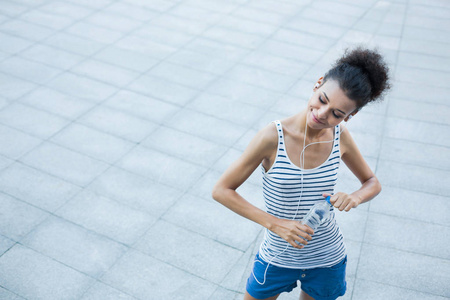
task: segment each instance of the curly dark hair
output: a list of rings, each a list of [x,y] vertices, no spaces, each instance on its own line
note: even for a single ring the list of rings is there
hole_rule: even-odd
[[[385,92],[391,88],[389,72],[389,68],[382,56],[377,50],[370,50],[360,46],[350,51],[346,49],[344,55],[338,59],[329,71],[324,76],[323,82],[332,79],[337,81],[340,87],[348,97],[356,102],[358,110],[369,103],[383,98]]]

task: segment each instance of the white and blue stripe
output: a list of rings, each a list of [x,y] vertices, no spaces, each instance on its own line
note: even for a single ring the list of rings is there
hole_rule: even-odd
[[[292,163],[287,155],[281,122],[275,121],[278,133],[278,147],[275,162],[267,172],[261,164],[263,176],[263,193],[267,212],[279,218],[301,220],[316,202],[324,200],[323,193],[333,194],[340,162],[339,140],[340,136],[339,126],[335,127],[334,139],[332,150],[327,160],[319,166],[313,169],[302,169]],[[276,234],[266,229],[264,239],[259,250],[260,257],[267,262],[280,267],[304,269],[333,266],[346,257],[346,251],[342,234],[336,222],[333,208],[331,208],[331,217],[316,230],[312,240],[302,249],[295,248]]]

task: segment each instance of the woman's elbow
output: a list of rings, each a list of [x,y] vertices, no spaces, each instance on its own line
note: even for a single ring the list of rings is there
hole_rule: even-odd
[[[220,202],[221,196],[223,193],[224,189],[221,185],[217,184],[212,188],[211,195],[213,199],[219,202]]]

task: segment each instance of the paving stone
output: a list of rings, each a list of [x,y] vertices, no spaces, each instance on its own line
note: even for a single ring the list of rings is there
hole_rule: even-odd
[[[12,128],[6,126],[0,125],[0,135],[2,142],[2,147],[0,147],[0,153],[8,158],[16,160],[33,149],[40,144],[42,140]]]
[[[254,129],[249,129],[233,146],[234,149],[244,152],[243,151],[246,149],[250,142],[256,135],[258,131]]]
[[[244,64],[250,65],[257,68],[261,68],[272,72],[277,73],[295,78],[301,77],[312,65],[302,62],[296,61],[289,59],[261,52],[253,52],[245,57],[242,61],[243,65]]]
[[[182,160],[142,146],[137,146],[120,160],[116,165],[130,172],[144,176],[152,180],[158,184],[163,183],[184,190],[188,188],[206,172],[207,168],[187,162]]]
[[[245,132],[243,127],[224,120],[220,120],[211,116],[207,115],[188,109],[183,109],[176,113],[172,118],[165,122],[166,126],[186,132],[225,146],[229,146],[235,143],[238,138]],[[208,124],[208,126],[204,125]]]
[[[22,13],[27,10],[27,7],[25,5],[12,2],[6,2],[2,7],[0,11],[1,13],[6,15],[12,17],[16,16]]]
[[[24,95],[32,90],[38,86],[33,83],[23,80],[19,78],[2,73],[0,73],[0,95],[8,99],[14,100]]]
[[[134,243],[139,237],[143,235],[146,231],[157,219],[140,210],[134,209],[117,201],[106,198],[88,190],[85,190],[73,198],[55,213],[65,219],[69,220],[86,228],[108,237],[118,242],[130,245]]]
[[[444,196],[449,194],[449,188],[446,184],[446,181],[450,175],[448,170],[437,169],[418,166],[407,164],[402,164],[390,161],[383,160],[379,160],[377,172],[377,176],[379,177],[381,182],[385,182],[389,186],[407,189],[422,192],[431,192],[431,193]]]
[[[367,207],[363,206],[368,204],[363,204],[352,210],[348,212],[342,211],[342,212],[335,208],[334,210],[336,219],[343,234],[347,240],[354,242],[363,242],[366,229],[366,224],[368,216]]]
[[[89,183],[110,166],[107,164],[54,144],[46,142],[23,157],[19,160],[22,162],[37,169],[42,170],[54,176],[59,177],[74,184],[81,186],[85,186]]]
[[[116,92],[116,88],[112,86],[81,76],[70,73],[64,73],[53,80],[46,85],[49,87],[55,89],[61,92],[71,96],[77,97],[97,103],[101,102]]]
[[[15,241],[18,241],[32,230],[36,226],[48,217],[48,213],[25,203],[3,193],[0,193],[0,201],[2,209],[1,211],[0,226],[0,234]]]
[[[83,296],[81,299],[84,300],[95,300],[99,299],[112,300],[133,300],[138,299],[130,295],[124,293],[100,282],[96,282]]]
[[[444,259],[397,250],[373,245],[364,244],[361,253],[362,253],[358,270],[358,279],[373,281],[387,285],[394,283],[396,287],[402,288],[419,292],[428,293],[445,297],[449,297],[449,291],[446,284],[449,280],[449,261]],[[378,275],[383,273],[383,277]],[[422,267],[427,265],[427,268]]]
[[[87,60],[79,64],[70,70],[75,73],[84,77],[92,78],[101,82],[104,82],[113,86],[122,87],[127,85],[139,76],[139,73],[114,66],[109,64],[94,60]]]
[[[225,44],[215,40],[211,40],[206,38],[199,37],[187,45],[185,48],[189,50],[204,54],[217,59],[224,59],[230,61],[238,61],[251,50],[243,48],[238,45]]]
[[[27,48],[33,44],[31,41],[18,37],[7,34],[0,32],[0,37],[3,41],[0,46],[0,50],[6,53],[13,54],[15,54]]]
[[[394,217],[406,218],[419,221],[424,221],[445,226],[450,226],[450,221],[446,213],[450,207],[448,196],[442,196],[403,189],[387,186],[383,186],[382,192],[370,205],[370,211]]]
[[[123,35],[119,32],[102,27],[91,24],[82,20],[69,27],[64,29],[64,32],[79,36],[85,39],[92,40],[100,43],[109,44],[113,43],[119,40]]]
[[[7,290],[0,287],[0,297],[1,299],[16,300],[25,299]]]
[[[27,299],[78,299],[89,287],[92,283],[92,279],[58,262],[24,246],[18,244],[0,258],[0,278],[3,287]]]
[[[241,299],[243,298],[243,294],[232,291],[219,287],[213,294],[211,297],[211,299],[228,299],[232,300],[237,299]]]
[[[305,63],[311,64],[317,62],[324,53],[323,49],[321,50],[317,50],[306,47],[300,46],[294,44],[288,43],[272,40],[267,40],[259,49],[264,52],[270,53],[270,54]]]
[[[176,6],[171,7],[168,13],[172,15],[193,20],[201,20],[201,22],[206,23],[211,25],[217,23],[226,13],[220,10],[214,11],[204,8],[197,6],[193,6],[188,3],[179,2]]]
[[[229,121],[235,124],[246,126],[252,125],[265,111],[264,109],[239,101],[234,101],[224,97],[207,93],[202,93],[187,105],[186,107],[225,120]]]
[[[178,51],[167,59],[170,62],[182,65],[197,70],[218,75],[221,75],[230,69],[235,64],[234,62],[208,55],[203,54],[189,50],[183,50]]]
[[[76,54],[67,52],[53,47],[41,44],[37,44],[32,47],[27,49],[19,54],[22,57],[54,67],[58,69],[66,70],[69,69],[80,62],[84,57]]]
[[[177,84],[158,77],[144,75],[133,82],[128,86],[128,89],[153,97],[158,100],[162,100],[178,105],[183,106],[195,97],[199,92],[198,90],[188,87]]]
[[[93,9],[82,5],[78,5],[74,3],[66,2],[50,2],[40,7],[41,10],[55,14],[64,16],[71,19],[79,19],[83,18],[91,13],[92,13]]]
[[[392,89],[390,93],[390,97],[396,99],[409,100],[414,101],[414,103],[408,102],[408,104],[415,104],[415,102],[424,103],[433,103],[445,105],[449,104],[445,100],[445,95],[449,92],[448,88],[433,87],[433,95],[431,96],[427,91],[424,84],[399,82],[396,82]]]
[[[210,26],[206,22],[206,24],[200,20],[194,20],[180,17],[168,14],[163,14],[151,21],[151,24],[156,26],[170,29],[175,30],[181,33],[185,33],[193,35],[200,35],[204,30]]]
[[[447,87],[445,81],[449,79],[450,75],[446,72],[438,71],[434,70],[430,70],[419,68],[413,68],[409,67],[397,66],[395,75],[403,81],[403,82],[427,84],[432,86],[443,87]],[[442,80],[434,80],[433,76],[437,76]]]
[[[53,212],[80,191],[80,188],[60,179],[34,169],[20,163],[15,163],[0,173],[0,188],[2,191],[23,201],[47,211]]]
[[[122,67],[128,69],[139,72],[143,72],[147,71],[157,64],[159,60],[142,54],[135,51],[123,49],[113,46],[108,46],[108,47],[95,54],[94,58],[101,61]]]
[[[186,133],[162,126],[160,127],[140,144],[146,147],[157,150],[162,153],[166,153],[187,161],[207,167],[213,164],[219,157],[225,153],[226,147],[208,141]]]
[[[84,0],[81,0],[77,1],[73,1],[76,2],[78,4],[88,7],[101,9],[102,8],[108,5],[113,1],[111,0],[100,0],[93,2],[94,1]]]
[[[217,286],[154,258],[134,250],[130,250],[102,277],[102,281],[140,299],[207,299],[215,290]]]
[[[354,299],[369,300],[374,300],[382,298],[390,299],[389,298],[401,300],[417,299],[430,300],[443,300],[449,298],[422,292],[403,288],[391,285],[392,284],[383,284],[372,281],[360,279],[356,279],[353,295]]]
[[[415,253],[427,255],[448,260],[450,255],[448,251],[447,241],[439,237],[449,235],[450,228],[442,225],[432,224],[433,220],[421,219],[417,220],[405,219],[395,216],[387,216],[373,213],[369,215],[365,236],[364,238],[366,243],[381,245],[387,248],[392,248]]]
[[[137,36],[145,38],[161,44],[170,46],[180,48],[187,44],[195,38],[195,36],[190,34],[160,27],[154,26],[150,27],[148,26],[144,26],[133,32]]]
[[[435,55],[440,56],[449,57],[448,50],[450,46],[449,44],[440,42],[442,38],[438,41],[422,40],[418,40],[414,37],[415,38],[405,38],[401,40],[400,45],[400,50],[405,51],[407,50],[414,53],[418,53],[428,55]],[[420,80],[417,80],[413,82],[420,82]],[[406,80],[401,80],[404,81]]]
[[[281,93],[276,92],[234,80],[226,78],[221,78],[216,81],[210,86],[206,90],[207,93],[219,95],[227,98],[231,100],[235,100],[254,105],[264,109],[266,109],[274,104],[275,100],[281,96]]]
[[[207,87],[212,81],[216,79],[216,75],[198,71],[178,65],[166,62],[162,62],[153,68],[149,71],[149,75],[157,77],[186,86],[196,89],[203,89]]]
[[[50,139],[50,141],[77,152],[85,154],[95,159],[112,164],[132,149],[136,145],[133,143],[116,137],[90,128],[80,124],[73,123]]]
[[[176,47],[166,45],[154,42],[150,40],[145,38],[132,35],[128,35],[115,43],[115,46],[127,50],[135,51],[142,54],[153,58],[162,60],[177,51]]]
[[[382,144],[380,155],[380,159],[395,161],[395,162],[409,164],[446,170],[450,170],[450,149],[446,147],[414,142],[410,141],[387,138],[384,138]],[[422,153],[427,153],[427,158],[422,157]]]
[[[205,31],[202,35],[203,37],[217,41],[223,43],[231,44],[231,45],[240,47],[250,50],[258,48],[260,44],[264,41],[264,38],[254,34],[250,34],[242,32],[232,30],[222,27],[217,26],[209,29]]]
[[[230,270],[232,265],[237,261],[242,254],[242,252],[214,241],[196,233],[186,230],[183,225],[177,222],[181,227],[176,226],[170,223],[160,220],[153,226],[139,242],[134,245],[135,248],[151,256],[180,268],[211,282],[219,283]],[[179,247],[183,247],[183,251],[180,251]],[[214,248],[214,253],[209,250]],[[158,243],[153,242],[157,239]]]
[[[22,78],[26,80],[40,84],[46,83],[57,76],[61,71],[55,68],[49,67],[42,64],[33,62],[29,60],[24,59],[17,57],[12,57],[3,61],[0,65],[1,70],[6,73]]]
[[[294,15],[296,13],[309,3],[310,2],[306,1],[291,3],[287,2],[279,3],[277,1],[269,0],[262,0],[264,1],[252,2],[248,3],[249,8],[250,7],[255,8],[268,12],[272,12],[288,16]]]
[[[198,233],[242,251],[246,250],[254,240],[262,227],[260,225],[242,217],[211,199],[206,201],[198,197],[186,193],[181,199],[164,214],[163,219],[175,224],[182,224],[184,228]]]
[[[122,17],[115,14],[108,13],[103,11],[101,11],[93,14],[86,18],[85,21],[99,26],[123,33],[129,32],[141,26],[142,22],[129,18]]]
[[[161,185],[144,177],[137,175],[116,167],[111,167],[94,181],[88,188],[95,193],[108,198],[116,200],[125,205],[133,209],[145,212],[156,218],[160,217],[170,206],[172,206],[181,195],[181,191],[177,189],[177,185],[173,187],[165,185],[162,189]]]
[[[0,235],[0,256],[2,255],[12,247],[16,242],[4,236]],[[1,294],[1,288],[0,290],[0,296]]]
[[[125,3],[115,2],[104,8],[104,12],[109,12],[125,16],[131,19],[143,21],[148,21],[152,19],[158,15],[158,13],[154,11],[141,6],[135,5],[130,4],[132,3]]]
[[[447,105],[433,104],[432,110],[430,107],[430,103],[421,103],[415,102],[411,106],[411,101],[398,99],[391,99],[388,110],[388,115],[394,117],[405,118],[414,120],[423,121],[445,125],[450,125],[450,121],[447,120],[446,115],[450,110],[450,107]]]
[[[271,11],[266,11],[245,6],[241,6],[235,10],[232,14],[239,17],[255,21],[264,22],[271,24],[280,26],[282,24],[287,20],[286,15],[280,14],[273,10]]]
[[[402,139],[446,147],[450,147],[450,129],[448,125],[444,125],[426,122],[389,117],[386,118],[385,132],[385,136],[397,139]]]
[[[0,31],[5,33],[34,41],[40,41],[48,37],[52,34],[52,30],[42,26],[20,20],[21,19],[12,19],[0,25]]]
[[[450,34],[448,31],[440,30],[432,30],[415,26],[411,26],[403,25],[403,35],[404,39],[407,43],[411,43],[418,42],[422,45],[426,47],[425,41],[444,43],[447,41]],[[410,48],[412,51],[416,52],[418,49]],[[442,56],[446,54],[441,54]]]
[[[248,266],[253,267],[253,263],[255,256],[253,253],[254,244],[258,243],[254,241],[252,246],[247,249],[239,259],[230,271],[225,277],[220,284],[220,286],[229,290],[236,291],[245,292],[245,288],[247,279],[251,273],[251,269],[248,273]]]
[[[258,35],[262,37],[268,37],[277,30],[277,26],[271,25],[264,22],[255,22],[250,20],[246,20],[232,15],[224,16],[224,18],[215,25],[222,27],[232,30],[239,31],[246,33]]]
[[[122,112],[105,106],[98,106],[80,118],[78,122],[84,125],[113,135],[120,138],[136,143],[140,142],[157,128],[157,124]]]
[[[13,103],[6,108],[0,111],[0,122],[6,125],[13,127],[33,136],[40,137],[38,138],[46,139],[52,136],[69,124],[69,120],[63,118],[38,109],[33,108],[19,103]]]
[[[21,241],[22,244],[77,270],[92,277],[97,278],[110,268],[115,262],[127,249],[125,246],[105,238],[64,220],[56,217],[51,216],[41,224]]]
[[[143,7],[144,8],[160,12],[164,12],[175,6],[175,1],[162,1],[146,2],[142,2],[138,0],[129,0],[128,2],[135,5],[139,5]]]
[[[40,87],[18,100],[18,101],[32,107],[38,108],[40,110],[44,110],[53,114],[58,115],[70,120],[76,119],[80,116],[84,114],[94,106],[94,103],[78,98],[75,96],[70,96],[46,87]]]
[[[87,56],[89,56],[97,52],[102,49],[105,45],[102,43],[79,37],[75,35],[64,32],[59,32],[46,39],[43,43],[47,45],[62,49],[72,53]]]
[[[134,115],[141,118],[154,122],[160,123],[175,114],[180,108],[177,106],[167,102],[158,100],[151,97],[124,90],[122,90],[104,102],[105,105],[128,114]]]
[[[2,156],[0,156],[0,172],[2,171],[11,165],[14,161],[6,157]]]
[[[234,80],[247,83],[264,88],[277,92],[286,92],[296,81],[295,77],[287,76],[282,74],[278,74],[273,72],[250,66],[239,64],[232,68],[225,76]]]
[[[32,10],[25,13],[21,15],[21,19],[22,19],[28,22],[33,23],[55,30],[59,30],[64,28],[68,26],[73,23],[73,20],[62,16],[39,10]]]

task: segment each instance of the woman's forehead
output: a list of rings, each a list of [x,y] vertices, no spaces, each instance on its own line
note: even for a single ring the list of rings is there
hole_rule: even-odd
[[[337,81],[333,80],[328,80],[320,87],[319,92],[322,92],[329,101],[331,105],[344,111],[349,113],[357,108],[357,103],[353,100],[347,97],[347,96],[344,92],[340,87]]]

